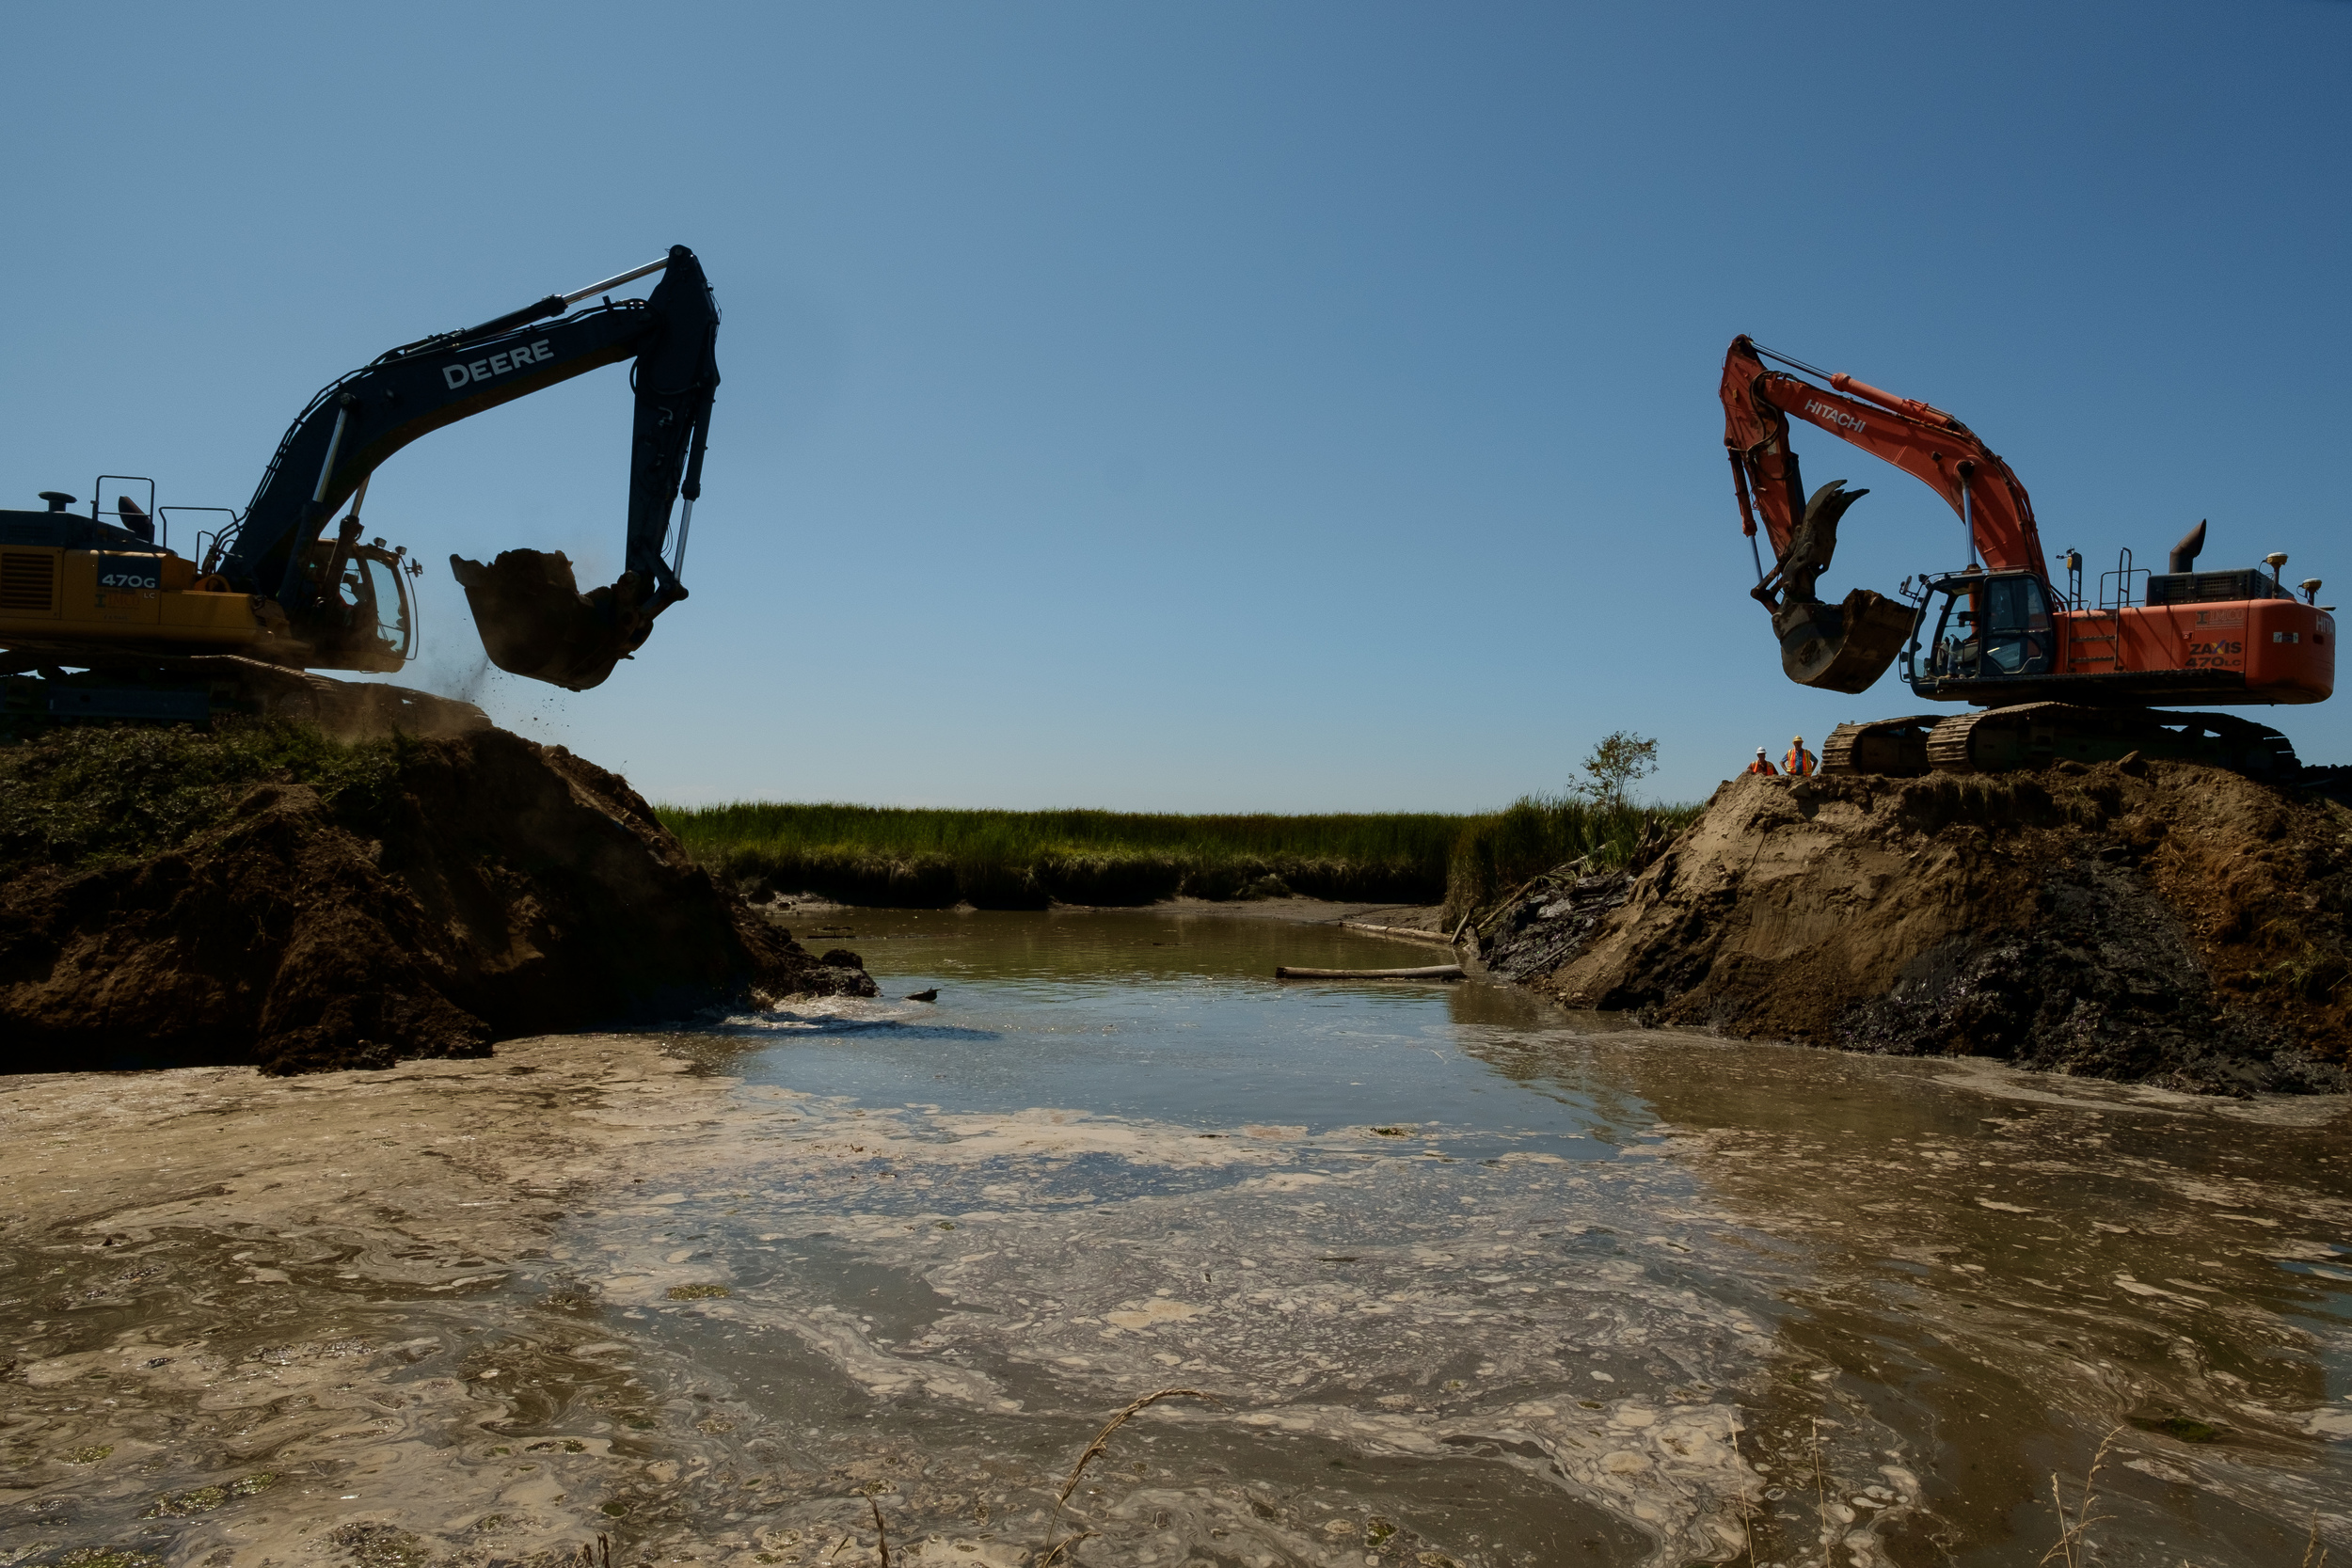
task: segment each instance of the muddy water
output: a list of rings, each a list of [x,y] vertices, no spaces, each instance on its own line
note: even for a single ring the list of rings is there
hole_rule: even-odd
[[[891,996],[937,986],[939,1003],[857,1003],[733,1020],[657,1041],[533,1041],[487,1063],[309,1080],[309,1106],[376,1104],[375,1119],[297,1142],[306,1092],[210,1075],[152,1075],[119,1109],[154,1161],[199,1113],[259,1159],[405,1160],[408,1175],[345,1168],[336,1210],[282,1178],[137,1196],[175,1180],[94,1159],[41,1164],[44,1182],[113,1182],[72,1219],[12,1230],[0,1316],[18,1364],[1,1387],[15,1480],[0,1521],[0,1561],[103,1547],[221,1567],[548,1560],[604,1531],[618,1561],[875,1562],[878,1512],[898,1561],[1030,1563],[1051,1541],[1077,1563],[1329,1563],[2036,1562],[2058,1535],[2051,1474],[2073,1509],[2103,1439],[2091,1538],[2107,1564],[2295,1562],[2312,1528],[2352,1549],[2352,1137],[2342,1101],[2217,1103],[1956,1064],[1879,1061],[1613,1026],[1492,986],[1277,986],[1272,966],[1426,962],[1426,948],[1234,915],[869,913],[804,939],[856,947]],[[1182,1388],[1116,1431],[1057,1511],[1064,1477],[1105,1418],[1141,1394]],[[16,1128],[71,1137],[62,1100]]]

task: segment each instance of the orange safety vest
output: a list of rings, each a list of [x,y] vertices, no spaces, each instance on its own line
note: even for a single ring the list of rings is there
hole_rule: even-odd
[[[1793,746],[1784,758],[1783,768],[1790,776],[1809,776],[1815,771],[1816,760],[1814,754],[1800,746]]]
[[[1744,773],[1767,776],[1777,776],[1777,770],[1766,760],[1759,758],[1744,769]]]

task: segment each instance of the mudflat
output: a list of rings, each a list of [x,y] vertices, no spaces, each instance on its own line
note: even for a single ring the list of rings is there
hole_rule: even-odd
[[[0,1544],[6,1560],[77,1545],[220,1564],[422,1551],[421,1528],[451,1547],[508,1559],[578,1548],[614,1521],[597,1511],[622,1470],[639,1485],[710,1463],[693,1421],[649,1414],[620,1349],[586,1324],[570,1334],[562,1284],[524,1306],[547,1321],[530,1341],[567,1366],[553,1373],[612,1412],[616,1431],[665,1429],[641,1444],[595,1435],[524,1446],[499,1433],[516,1410],[513,1372],[469,1350],[516,1262],[547,1278],[551,1236],[567,1209],[592,1194],[644,1193],[745,1109],[651,1037],[575,1036],[501,1043],[495,1059],[416,1060],[385,1069],[273,1079],[245,1068],[191,1069],[135,1075],[27,1075],[0,1080],[0,1183],[12,1195],[4,1227],[12,1336],[5,1399],[11,1513]]]
[[[1560,1010],[1514,985],[1279,987],[1275,961],[1367,967],[1422,958],[1425,948],[1327,925],[1292,926],[1204,911],[865,911],[852,935],[896,994],[935,990],[937,1004],[845,998],[707,1020],[689,1031],[502,1041],[497,1056],[278,1079],[236,1069],[14,1079],[0,1086],[0,1171],[17,1200],[0,1232],[0,1411],[9,1455],[0,1560],[68,1568],[457,1568],[560,1563],[609,1533],[615,1564],[874,1563],[878,1509],[898,1561],[1032,1562],[1073,1530],[1076,1562],[1678,1563],[1738,1554],[1806,1561],[1831,1526],[1854,1561],[2007,1566],[2049,1545],[2051,1472],[2074,1489],[2105,1443],[2099,1544],[2116,1560],[2254,1568],[2346,1536],[2346,1117],[2341,1095],[2211,1097],[1965,1062],[1794,1049]],[[1143,1411],[1060,1507],[1068,1468],[1114,1410],[1170,1384],[1215,1396]]]

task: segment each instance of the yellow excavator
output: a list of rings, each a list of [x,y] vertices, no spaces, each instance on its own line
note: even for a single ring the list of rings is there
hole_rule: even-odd
[[[418,618],[411,582],[423,565],[379,537],[364,538],[361,513],[371,473],[399,449],[431,431],[606,365],[631,361],[635,404],[625,569],[616,583],[581,594],[564,554],[511,549],[486,563],[451,557],[490,659],[505,671],[581,691],[599,684],[646,640],[655,617],[688,594],[680,578],[719,376],[713,357],[719,309],[693,252],[675,245],[663,259],[485,322],[399,346],[323,388],[292,424],[245,509],[157,505],[151,479],[99,475],[86,514],[71,493],[41,491],[46,511],[0,511],[0,736],[78,719],[205,722],[216,712],[286,714],[351,728],[466,729],[485,721],[477,708],[401,687],[326,680],[316,670],[395,673],[416,656]],[[611,291],[659,272],[650,297],[613,299]],[[193,535],[187,555],[172,548],[174,518]]]

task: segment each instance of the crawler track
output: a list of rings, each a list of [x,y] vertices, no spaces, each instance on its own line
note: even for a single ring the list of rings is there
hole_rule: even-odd
[[[1929,771],[1929,735],[1945,717],[1937,715],[1916,716],[1838,725],[1823,742],[1820,771],[1825,775],[1869,774],[1891,776],[1915,776]]]
[[[2279,783],[2303,773],[2289,738],[2273,728],[2232,716],[2124,708],[2095,708],[2045,701],[1948,716],[1915,716],[1838,725],[1823,743],[1821,773],[1914,777],[1928,773],[1964,774],[2030,770],[2061,760],[2090,762],[2120,760],[2136,752],[2145,758],[2201,763]]]
[[[2267,780],[2292,780],[2301,769],[2288,737],[2273,728],[2229,715],[2176,713],[2147,709],[2102,709],[2058,703],[2034,703],[1956,716],[1938,722],[1928,742],[1929,763],[1934,771],[1953,774],[2003,772],[2037,768],[2063,759],[2083,762],[2115,761],[2135,753],[2146,758],[2198,763]]]
[[[203,724],[223,714],[282,718],[309,722],[346,737],[403,733],[414,736],[462,734],[490,726],[486,715],[473,704],[389,684],[342,681],[240,655],[126,657],[97,664],[78,674],[18,660],[13,671],[0,667],[0,733],[29,732],[56,722],[119,721]]]

